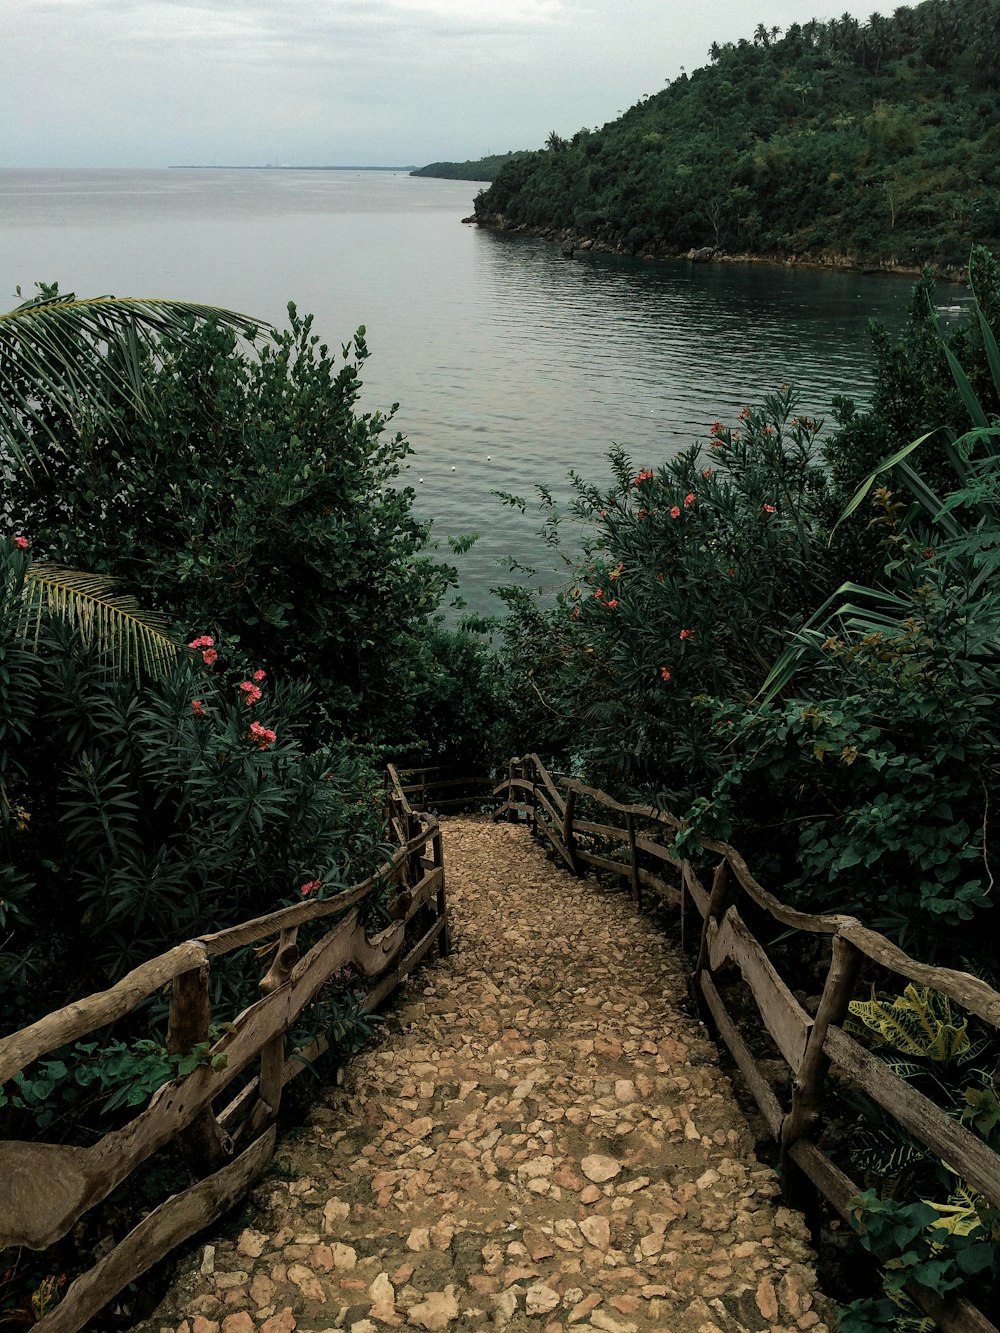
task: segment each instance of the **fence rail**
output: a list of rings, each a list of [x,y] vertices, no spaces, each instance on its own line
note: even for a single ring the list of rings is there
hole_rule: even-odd
[[[274,941],[267,971],[259,982],[261,998],[244,1010],[209,1049],[210,1061],[161,1088],[135,1117],[86,1148],[47,1142],[0,1140],[0,1248],[22,1246],[41,1251],[57,1241],[151,1156],[173,1142],[180,1146],[197,1183],[161,1204],[93,1267],[75,1279],[57,1306],[36,1324],[41,1333],[75,1333],[124,1287],[221,1214],[263,1174],[274,1152],[276,1120],[284,1087],[329,1046],[322,1034],[304,1050],[286,1051],[286,1035],[297,1018],[340,969],[351,966],[373,983],[360,1005],[368,1011],[380,1004],[433,946],[448,952],[448,923],[442,841],[437,819],[414,811],[394,769],[388,769],[386,794],[387,820],[398,848],[371,878],[335,898],[298,904],[183,943],[141,965],[108,989],[69,1005],[0,1040],[0,1084],[46,1055],[122,1019],[155,991],[170,986],[167,1051],[182,1055],[211,1040],[211,960],[268,940]],[[369,899],[388,890],[391,926],[369,939],[360,916]],[[298,935],[301,926],[334,917],[333,925],[300,957]],[[241,1075],[246,1077],[256,1064],[256,1071],[220,1111],[213,1106]]]
[[[661,839],[661,828],[673,836],[684,824],[671,814],[647,806],[622,804],[603,792],[571,779],[556,780],[535,753],[509,761],[507,778],[493,790],[500,803],[493,817],[527,821],[575,874],[588,866],[625,878],[635,906],[641,909],[645,890],[680,909],[684,931],[689,907],[695,908],[700,936],[695,982],[779,1149],[786,1169],[793,1162],[843,1217],[849,1218],[848,1203],[860,1189],[819,1146],[818,1138],[829,1096],[827,1082],[830,1071],[877,1102],[903,1128],[937,1155],[994,1208],[1000,1207],[1000,1158],[980,1139],[904,1080],[842,1028],[865,961],[942,993],[994,1028],[1000,1028],[1000,994],[975,976],[917,962],[883,936],[848,915],[812,915],[788,907],[756,881],[740,854],[726,843],[701,838],[702,850],[718,859],[710,888],[704,887],[691,860],[677,857]],[[819,1005],[812,1015],[799,1002],[739,909],[748,901],[778,927],[829,938],[830,956]],[[762,1023],[787,1067],[792,1096],[783,1101],[765,1063],[757,1059],[716,983],[720,971],[737,968],[754,999]],[[961,1294],[944,1299],[914,1282],[906,1289],[917,1305],[947,1333],[998,1333],[988,1318]],[[581,798],[609,814],[597,820],[578,817]],[[609,852],[608,843],[620,845],[621,859]]]

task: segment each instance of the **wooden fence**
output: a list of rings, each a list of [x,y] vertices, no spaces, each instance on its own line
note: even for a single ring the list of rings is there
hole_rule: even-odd
[[[625,878],[637,909],[648,891],[680,909],[682,932],[693,908],[700,942],[694,981],[780,1149],[785,1168],[793,1162],[846,1219],[848,1203],[860,1189],[818,1145],[830,1070],[864,1093],[949,1166],[994,1208],[1000,1208],[1000,1158],[981,1140],[890,1069],[843,1029],[863,966],[870,964],[942,993],[993,1028],[1000,1028],[1000,993],[967,973],[924,965],[851,916],[816,916],[788,908],[758,883],[735,848],[707,838],[700,841],[705,853],[718,858],[710,889],[704,886],[690,860],[676,857],[661,839],[661,830],[678,831],[683,823],[671,815],[646,806],[623,804],[581,782],[554,778],[535,754],[511,760],[506,780],[494,789],[501,802],[494,816],[526,820],[575,874],[588,866]],[[822,939],[829,947],[825,983],[814,1015],[802,1007],[745,917],[761,918],[773,935],[794,932]],[[768,1064],[756,1058],[716,984],[716,974],[735,965],[752,994],[761,1021],[787,1067],[792,1094],[783,1105],[778,1082],[767,1077]],[[913,1283],[907,1290],[919,1307],[945,1332],[996,1333],[994,1325],[961,1294],[945,1299]],[[581,802],[602,812],[600,820],[579,818]],[[608,843],[621,848],[621,860],[608,853]]]
[[[132,1120],[85,1148],[47,1142],[0,1140],[0,1248],[22,1246],[40,1251],[57,1241],[154,1153],[172,1143],[178,1143],[198,1182],[160,1205],[105,1256],[71,1284],[59,1304],[35,1326],[43,1333],[75,1333],[125,1286],[221,1214],[263,1174],[274,1152],[277,1116],[283,1088],[329,1046],[324,1035],[302,1050],[287,1052],[285,1033],[337,972],[349,965],[375,982],[361,1004],[368,1012],[384,1000],[435,944],[447,953],[448,929],[441,834],[436,819],[414,812],[393,771],[389,773],[386,814],[398,849],[373,877],[334,898],[301,903],[184,943],[136,968],[108,990],[79,1000],[0,1040],[0,1085],[48,1054],[120,1020],[154,992],[169,985],[168,1051],[181,1055],[208,1041],[211,1026],[210,979],[212,960],[242,950],[251,966],[262,942],[273,941],[268,970],[259,983],[261,998],[244,1010],[211,1048],[211,1056],[226,1056],[162,1087]],[[388,890],[391,926],[369,939],[359,916],[369,899]],[[329,918],[335,923],[299,958],[297,935],[303,925]],[[215,1108],[228,1088],[243,1075],[242,1087],[221,1109]]]
[[[390,769],[401,791],[417,809],[441,812],[495,805],[496,801],[493,791],[496,780],[494,770],[483,767],[478,770],[452,765]]]

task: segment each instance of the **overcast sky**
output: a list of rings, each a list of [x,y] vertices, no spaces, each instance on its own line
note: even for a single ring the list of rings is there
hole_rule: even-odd
[[[893,6],[810,0],[0,0],[0,166],[165,166],[171,164],[420,164],[540,145],[552,128],[563,134],[602,124],[679,73],[706,63],[709,44],[751,35],[758,21],[771,26],[850,12],[863,19],[875,8],[889,14]]]

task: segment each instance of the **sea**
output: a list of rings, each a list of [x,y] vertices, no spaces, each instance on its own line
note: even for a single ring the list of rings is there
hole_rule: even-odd
[[[477,532],[480,540],[459,561],[461,593],[470,610],[487,614],[500,608],[490,589],[510,580],[503,563],[509,557],[540,570],[535,580],[551,588],[563,575],[538,533],[540,521],[530,502],[539,485],[567,498],[571,470],[600,486],[609,481],[607,450],[621,445],[639,467],[650,467],[706,435],[712,420],[734,421],[739,408],[785,382],[795,388],[800,412],[827,420],[837,394],[864,404],[872,383],[869,320],[901,326],[911,284],[904,278],[764,265],[648,261],[582,252],[567,260],[553,242],[464,225],[479,185],[414,177],[402,170],[170,169],[130,170],[36,170],[0,170],[0,308],[9,309],[41,279],[78,294],[176,297],[221,305],[279,324],[290,302],[314,314],[317,333],[336,346],[364,324],[371,357],[366,365],[363,411],[399,404],[393,424],[414,446],[404,480],[414,487],[416,512],[432,521],[437,539]],[[526,513],[499,501],[497,491],[528,499]],[[962,289],[951,287],[945,303],[963,303]]]

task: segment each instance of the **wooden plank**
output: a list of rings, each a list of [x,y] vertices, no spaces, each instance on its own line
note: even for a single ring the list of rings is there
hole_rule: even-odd
[[[657,858],[665,861],[678,868],[685,863],[653,838],[643,834],[638,834],[636,840],[639,850]]]
[[[791,1069],[797,1072],[803,1057],[812,1019],[796,1000],[771,963],[763,949],[740,917],[735,907],[730,907],[718,925],[710,917],[707,938],[710,966],[714,970],[727,960],[732,960],[738,966],[754,997],[765,1025]]]
[[[362,1009],[367,1012],[377,1007],[419,963],[446,929],[447,925],[447,917],[439,917],[429,930],[405,956],[396,968],[391,971],[369,994],[362,1003]]]
[[[699,977],[699,984],[719,1032],[736,1062],[773,1135],[777,1138],[783,1118],[783,1113],[774,1091],[761,1072],[732,1019],[710,975],[703,971]]]
[[[564,860],[571,871],[576,874],[576,867],[568,850],[564,845],[552,826],[543,823],[538,825],[537,832],[548,838],[554,848]]]
[[[576,794],[570,787],[567,792],[563,816],[562,827],[563,842],[568,855],[570,869],[574,875],[579,875],[580,871],[579,866],[574,818]]]
[[[986,1197],[994,1207],[1000,1206],[1000,1157],[922,1093],[891,1072],[882,1061],[835,1025],[830,1025],[824,1048],[839,1071],[880,1104],[897,1120],[955,1170],[964,1181]]]
[[[494,797],[491,792],[484,792],[480,794],[463,797],[454,797],[442,799],[432,799],[429,803],[435,811],[465,808],[471,805],[481,805],[499,798]]]
[[[855,1222],[848,1204],[859,1192],[859,1187],[834,1164],[811,1140],[800,1138],[789,1147],[788,1155],[811,1180],[818,1189],[853,1227]],[[933,1293],[915,1284],[908,1284],[906,1291],[935,1321],[945,1333],[998,1333],[995,1327],[979,1310],[963,1297],[953,1295],[944,1302]]]
[[[207,958],[201,966],[176,978],[171,985],[171,990],[166,1043],[168,1054],[185,1055],[202,1043],[208,1044],[211,1019],[209,988],[210,965]],[[232,1156],[232,1142],[222,1130],[209,1105],[204,1108],[180,1136],[181,1151],[187,1164],[196,1177],[218,1167]]]
[[[679,906],[681,899],[680,890],[675,886],[668,883],[653,872],[640,868],[639,877],[642,884],[652,889],[662,897],[666,899],[674,906]]]
[[[400,789],[404,795],[408,796],[419,793],[424,797],[428,792],[443,790],[457,787],[492,786],[494,778],[490,775],[485,775],[479,779],[467,776],[448,779],[436,780],[423,784],[403,784]]]
[[[628,864],[615,861],[584,850],[578,847],[576,854],[578,859],[586,863],[624,877],[628,877],[629,873]]]
[[[629,853],[629,875],[632,900],[637,909],[641,909],[641,897],[639,871],[637,855],[635,819],[633,814],[626,815]]]
[[[399,922],[368,942],[355,912],[325,935],[295,967],[288,985],[256,1002],[236,1019],[232,1029],[213,1047],[213,1054],[226,1053],[228,1063],[223,1070],[201,1065],[185,1078],[163,1086],[134,1120],[88,1147],[7,1141],[0,1142],[0,1247],[22,1245],[41,1250],[65,1234],[83,1212],[108,1195],[141,1162],[180,1134],[278,1033],[286,1030],[338,967],[353,963],[369,976],[379,975],[403,947],[404,926]],[[38,1190],[38,1179],[46,1180],[45,1190]]]
[[[628,830],[614,826],[591,821],[574,820],[574,829],[577,834],[589,834],[620,842],[628,842]]]
[[[58,1305],[34,1326],[38,1333],[76,1333],[119,1292],[183,1242],[222,1216],[265,1171],[274,1153],[276,1130],[273,1126],[238,1157],[215,1173],[179,1194],[172,1196],[154,1210],[97,1264],[73,1282]]]
[[[183,974],[202,965],[206,956],[204,944],[198,941],[188,941],[140,965],[111,987],[73,1002],[0,1040],[0,1083],[4,1083],[48,1051],[59,1048],[125,1016],[145,998]]]
[[[537,754],[533,753],[527,758],[535,767],[538,778],[544,787],[550,799],[562,815],[565,811],[565,801],[558,789],[551,775]]]
[[[562,820],[562,812],[556,810],[541,790],[536,788],[536,809],[542,809],[546,814],[555,828],[561,828]]]
[[[633,805],[619,802],[605,793],[571,778],[567,783],[567,789],[589,797],[605,807],[626,814],[631,814],[649,819],[679,830],[685,827],[684,821],[671,814],[648,805]]]

